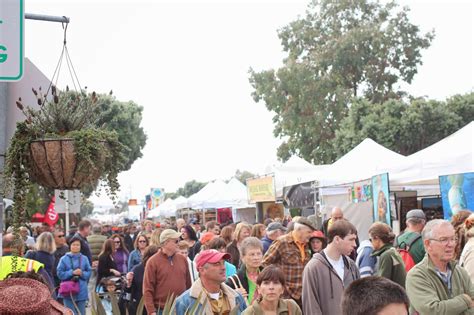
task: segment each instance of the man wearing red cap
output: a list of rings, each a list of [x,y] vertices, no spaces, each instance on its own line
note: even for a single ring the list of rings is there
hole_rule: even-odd
[[[230,311],[236,308],[238,309],[237,314],[241,314],[245,309],[246,305],[245,301],[241,295],[223,283],[226,281],[226,273],[224,261],[230,258],[229,253],[222,253],[213,249],[209,249],[201,252],[195,261],[197,269],[199,273],[199,279],[195,281],[191,288],[183,293],[176,301],[176,311],[177,315],[185,315],[187,310],[199,299],[199,304],[196,313],[208,315],[213,315],[220,314],[225,315],[230,313]]]

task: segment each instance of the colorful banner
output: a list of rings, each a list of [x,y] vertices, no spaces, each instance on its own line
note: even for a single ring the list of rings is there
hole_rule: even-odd
[[[159,206],[164,200],[164,189],[160,188],[152,188],[150,193],[152,204],[152,209],[153,209]]]
[[[368,201],[372,199],[372,182],[370,181],[364,181],[366,182],[362,182],[354,183],[354,184],[351,189],[351,198],[353,203],[364,202]]]
[[[268,201],[275,201],[276,199],[274,177],[272,176],[266,176],[264,177],[256,178],[252,179],[248,179],[246,183],[247,185],[249,203],[263,202]]]
[[[373,210],[374,222],[382,222],[391,225],[390,199],[389,180],[387,172],[383,174],[377,175],[372,177],[372,183],[373,205]]]
[[[447,221],[451,219],[452,215],[456,214],[461,210],[474,209],[474,173],[463,173],[459,174],[455,174],[442,176],[439,177],[439,181],[443,207],[444,217]]]

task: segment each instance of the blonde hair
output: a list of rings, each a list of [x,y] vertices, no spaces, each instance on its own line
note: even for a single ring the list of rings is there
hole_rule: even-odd
[[[53,234],[49,232],[42,232],[38,237],[36,241],[36,245],[35,246],[36,250],[48,252],[49,254],[53,254],[56,250],[56,245],[55,243]]]
[[[246,222],[242,222],[238,223],[235,229],[234,234],[234,240],[238,242],[239,242],[240,236],[242,232],[243,229],[246,228],[249,230],[249,235],[252,230],[252,226]]]
[[[150,241],[150,245],[155,245],[159,247],[161,247],[160,238],[160,236],[163,230],[160,228],[156,228],[151,234]]]

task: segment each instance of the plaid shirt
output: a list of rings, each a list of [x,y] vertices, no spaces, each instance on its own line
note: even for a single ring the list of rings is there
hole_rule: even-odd
[[[278,266],[283,272],[286,278],[286,288],[290,297],[296,300],[301,299],[302,293],[302,280],[304,267],[311,257],[309,250],[308,244],[305,245],[306,251],[306,257],[302,262],[300,251],[293,238],[292,233],[289,233],[280,237],[274,241],[266,253],[263,259],[263,266],[274,265]]]

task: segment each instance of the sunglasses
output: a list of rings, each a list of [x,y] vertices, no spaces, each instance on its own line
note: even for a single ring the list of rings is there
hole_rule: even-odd
[[[139,243],[146,243],[148,242],[144,240],[140,240],[140,241],[137,242]]]

